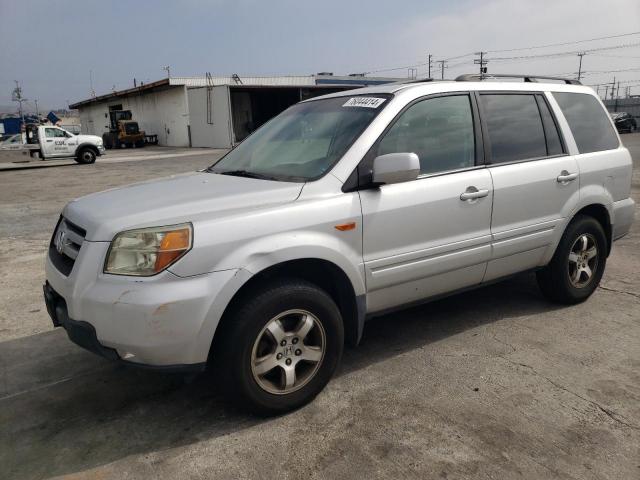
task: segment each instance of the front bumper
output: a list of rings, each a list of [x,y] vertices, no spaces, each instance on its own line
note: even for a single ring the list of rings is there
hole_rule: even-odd
[[[105,154],[106,150],[104,146],[105,145],[100,145],[96,148],[98,148],[99,155],[101,155],[101,156]]]
[[[59,271],[47,255],[45,294],[48,309],[54,323],[66,329],[70,339],[81,346],[102,356],[136,365],[170,369],[201,369],[207,360],[214,332],[226,306],[236,288],[235,284],[245,277],[237,269],[188,277],[179,277],[167,271],[152,277],[143,278],[108,275],[101,272],[108,246],[107,242],[90,242],[84,241],[69,276]]]
[[[65,300],[46,282],[43,287],[44,298],[47,310],[52,320],[54,327],[63,327],[71,341],[91,352],[113,361],[138,367],[158,369],[165,371],[180,372],[186,373],[204,371],[206,364],[205,362],[196,364],[184,365],[168,365],[156,366],[126,361],[121,358],[115,349],[106,347],[98,340],[95,328],[89,322],[73,320],[69,316]]]

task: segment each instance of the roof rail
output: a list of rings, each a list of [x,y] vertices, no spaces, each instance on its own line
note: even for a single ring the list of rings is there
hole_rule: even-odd
[[[392,83],[397,84],[408,84],[421,83],[432,82],[436,81],[435,79],[431,78],[423,78],[421,79],[405,79],[394,82]]]
[[[536,82],[539,80],[551,80],[562,81],[567,84],[576,85],[583,85],[579,80],[567,78],[550,76],[514,74],[464,74],[459,76],[454,80],[459,81],[480,81],[485,79],[500,78],[522,78],[526,82]]]

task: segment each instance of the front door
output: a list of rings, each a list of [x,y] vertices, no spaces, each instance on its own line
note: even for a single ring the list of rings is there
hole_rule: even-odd
[[[65,131],[60,128],[54,127],[46,127],[44,130],[44,138],[42,143],[42,147],[44,150],[45,157],[66,157],[72,154],[72,147],[69,143],[70,138]]]
[[[45,127],[45,137],[43,140],[42,146],[46,157],[57,157],[68,156],[73,153],[73,146],[68,143],[74,137],[69,137],[65,131],[59,128],[53,127]]]
[[[491,251],[490,221],[493,189],[490,173],[475,159],[480,153],[477,124],[474,119],[472,98],[466,93],[427,97],[415,103],[405,110],[377,143],[368,157],[397,152],[410,152],[419,155],[422,175],[414,181],[360,191],[363,216],[363,252],[366,275],[368,312],[376,312],[475,284],[481,283]]]
[[[570,212],[572,198],[577,198],[579,186],[577,161],[574,156],[567,155],[554,118],[543,94],[520,92],[493,92],[479,94],[480,111],[485,127],[485,144],[489,146],[487,160],[494,186],[494,201],[492,218],[493,252],[485,277],[486,281],[540,266],[557,232]]]

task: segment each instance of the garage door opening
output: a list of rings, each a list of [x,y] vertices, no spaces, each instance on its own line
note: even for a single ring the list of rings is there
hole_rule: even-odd
[[[283,111],[290,106],[300,101],[317,96],[353,88],[354,87],[324,87],[320,88],[306,87],[252,87],[232,86],[230,90],[231,109],[234,143],[239,143],[254,131],[269,120]]]

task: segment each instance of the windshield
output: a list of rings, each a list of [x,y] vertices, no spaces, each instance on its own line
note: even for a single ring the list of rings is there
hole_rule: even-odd
[[[376,95],[372,96],[345,96],[312,101],[296,104],[268,122],[210,168],[208,172],[287,181],[307,181],[320,177],[330,169],[342,156],[373,119],[384,107],[388,101],[389,95]]]
[[[128,122],[124,124],[125,133],[130,134],[136,134],[139,132],[138,128],[138,124],[135,122]]]

